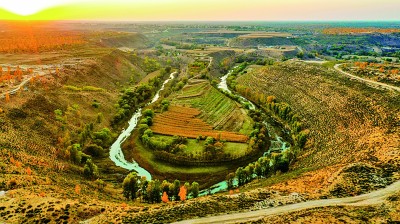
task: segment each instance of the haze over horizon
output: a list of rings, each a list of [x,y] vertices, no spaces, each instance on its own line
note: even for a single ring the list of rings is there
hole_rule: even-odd
[[[238,0],[223,0],[217,1],[205,0],[201,1],[187,0],[116,0],[111,2],[106,0],[54,0],[50,1],[42,0],[16,0],[0,2],[0,20],[94,20],[117,21],[396,21],[400,20],[399,8],[400,10],[400,0],[356,0],[352,1],[340,0],[325,1],[317,0],[251,0],[246,2]]]

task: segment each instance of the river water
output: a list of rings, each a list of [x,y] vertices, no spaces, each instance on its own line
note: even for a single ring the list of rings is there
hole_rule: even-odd
[[[251,110],[255,110],[256,108],[256,106],[250,101],[242,96],[234,94],[232,92],[228,87],[227,83],[227,79],[231,74],[233,71],[233,69],[232,68],[225,76],[221,77],[221,81],[218,85],[217,87],[222,90],[230,94],[238,96],[241,102],[247,103],[249,105],[249,109]],[[233,68],[235,69],[237,66]]]
[[[139,108],[133,115],[131,119],[129,120],[128,124],[129,124],[127,129],[124,129],[117,139],[112,145],[110,149],[110,158],[115,164],[115,165],[123,168],[129,170],[135,170],[139,176],[144,176],[150,181],[152,177],[150,173],[145,169],[139,166],[137,162],[133,161],[129,163],[125,158],[121,147],[124,142],[131,134],[134,129],[137,125],[142,115],[142,108]],[[177,73],[175,72],[170,74],[170,77],[166,80],[148,105],[152,104],[158,100],[160,96],[160,91],[162,91],[167,83],[172,80]]]

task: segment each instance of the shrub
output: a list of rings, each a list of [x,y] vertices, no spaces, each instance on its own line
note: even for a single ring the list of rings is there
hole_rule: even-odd
[[[154,111],[150,109],[147,109],[143,112],[143,116],[148,117],[152,117],[150,118],[154,117]]]
[[[104,149],[102,147],[95,144],[92,144],[90,145],[86,147],[85,146],[84,152],[92,156],[96,157],[100,157],[104,156]]]
[[[91,159],[88,159],[85,164],[84,169],[84,176],[89,179],[97,178],[99,174],[98,171],[98,167],[93,163]]]

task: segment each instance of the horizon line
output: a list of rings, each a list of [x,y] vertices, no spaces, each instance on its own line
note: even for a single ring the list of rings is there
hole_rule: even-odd
[[[135,23],[139,22],[154,23],[159,22],[157,23],[164,22],[219,22],[398,22],[400,27],[400,19],[392,20],[136,20],[132,19],[122,20],[118,19],[114,20],[106,19],[108,20],[98,19],[64,19],[56,20],[58,19],[51,20],[53,19],[0,19],[0,22],[14,21],[45,21],[52,22],[50,21],[59,22],[135,22]]]

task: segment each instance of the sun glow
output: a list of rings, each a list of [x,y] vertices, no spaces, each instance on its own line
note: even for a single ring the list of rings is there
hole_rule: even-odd
[[[125,20],[148,21],[171,21],[178,20],[182,21],[199,20],[258,20],[263,21],[284,20],[288,21],[303,20],[376,20],[400,20],[399,12],[400,0],[355,0],[351,1],[345,0],[284,0],[250,0],[246,2],[242,0],[148,0],[29,0],[0,0],[0,20]]]
[[[74,2],[76,0],[50,0],[52,1],[46,0],[8,0],[6,1],[0,1],[0,8],[1,8],[19,15],[26,16],[32,15],[37,13],[45,9],[64,4]]]

